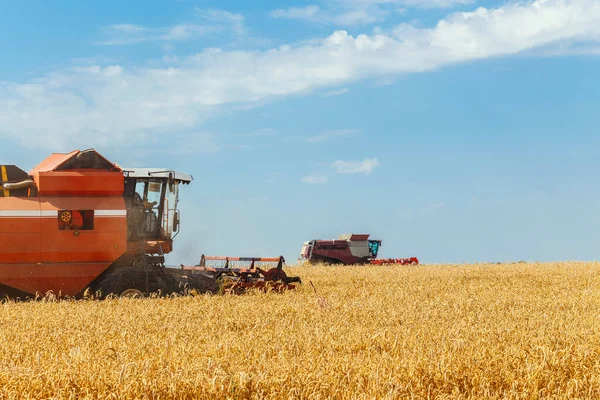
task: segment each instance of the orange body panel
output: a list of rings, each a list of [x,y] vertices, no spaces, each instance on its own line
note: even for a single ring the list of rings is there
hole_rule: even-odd
[[[14,198],[0,198],[0,283],[32,294],[52,290],[56,293],[60,290],[63,295],[74,295],[86,286],[116,260],[127,251],[127,222],[124,198],[120,197],[60,197]],[[94,225],[92,230],[59,230],[59,210],[94,210]]]
[[[72,262],[76,260],[79,262],[87,262],[110,261],[111,263],[121,256],[126,250],[126,234],[100,233],[90,234],[82,230],[79,237],[75,237],[72,231],[63,231],[56,235],[47,235],[43,237],[42,248],[42,263],[49,263]]]
[[[77,234],[73,231],[66,231],[58,230],[58,216],[54,218],[44,218],[41,223],[42,243],[42,262],[46,263],[67,262],[79,261],[84,262],[114,261],[127,250],[127,225],[124,198],[110,197],[105,198],[85,197],[54,197],[40,199],[42,211],[48,214],[53,211],[58,215],[59,210],[81,209],[90,210],[95,210],[94,230],[80,230]]]
[[[22,263],[37,263],[41,262],[41,229],[40,225],[41,221],[39,217],[40,209],[40,204],[37,199],[4,197],[0,199],[0,264],[7,263],[13,264]]]
[[[54,153],[49,156],[34,168],[31,172],[42,171],[51,171],[62,164],[66,162],[70,159],[78,154],[79,152],[77,149],[69,153]]]
[[[27,293],[34,294],[37,292],[44,294],[48,291],[53,291],[55,295],[68,296],[74,296],[83,289],[109,266],[109,262],[102,263],[82,263],[60,264],[22,264],[16,265],[4,264],[0,264],[0,282],[6,285],[20,290]]]
[[[25,263],[40,263],[42,259],[41,256],[41,239],[39,233],[15,234],[0,233],[0,243],[4,243],[0,248],[0,263],[8,263],[12,264]]]
[[[120,173],[100,171],[63,171],[41,172],[36,171],[32,174],[38,188],[38,192],[40,196],[66,195],[79,196],[121,196],[124,188],[124,175]]]
[[[75,197],[45,196],[37,199],[40,203],[40,210],[80,209],[120,210],[124,211],[126,209],[124,199],[121,197]],[[121,187],[121,193],[123,190]]]
[[[36,217],[37,218],[15,218],[3,217],[3,223],[0,224],[0,234],[40,234],[40,219]],[[0,198],[0,207],[2,207],[3,198]],[[7,243],[5,242],[0,240],[0,243]],[[0,210],[0,214],[2,213]]]

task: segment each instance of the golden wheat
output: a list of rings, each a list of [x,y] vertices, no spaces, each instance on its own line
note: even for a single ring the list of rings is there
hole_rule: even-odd
[[[600,263],[539,264],[403,266],[387,267],[293,267],[288,271],[303,278],[304,284],[294,292],[222,296],[204,296],[163,299],[131,299],[8,303],[0,305],[0,388],[0,398],[306,398],[600,398]]]

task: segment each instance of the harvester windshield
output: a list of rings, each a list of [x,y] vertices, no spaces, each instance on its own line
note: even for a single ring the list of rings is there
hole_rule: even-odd
[[[166,212],[160,204],[163,204],[162,197],[165,196],[164,204],[167,204],[165,193],[164,195],[166,183],[164,180],[155,178],[147,179],[136,178],[130,185],[125,184],[127,189],[130,186],[135,188],[132,197],[127,191],[124,198],[131,199],[130,206],[130,233],[134,236],[154,239],[158,239],[163,236],[161,230],[166,231],[165,227],[160,224],[162,214]]]
[[[371,257],[377,257],[377,256],[381,241],[379,240],[369,240],[369,244],[370,254]]]
[[[144,240],[171,241],[178,230],[179,224],[179,212],[177,208],[180,183],[188,183],[192,180],[191,176],[168,170],[156,170],[136,168],[125,170],[125,198],[128,210],[128,232],[130,240]]]

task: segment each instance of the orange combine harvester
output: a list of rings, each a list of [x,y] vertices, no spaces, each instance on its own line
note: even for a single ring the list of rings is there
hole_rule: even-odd
[[[170,170],[137,168],[125,169],[109,161],[94,149],[63,154],[52,154],[28,173],[13,165],[0,165],[0,297],[30,297],[51,291],[58,296],[78,297],[89,291],[103,298],[109,294],[142,296],[158,292],[164,294],[180,293],[190,290],[216,293],[220,288],[217,277],[210,273],[189,273],[184,269],[166,268],[164,255],[173,250],[173,239],[179,231],[178,195],[180,186],[188,184],[194,179],[189,175]],[[279,273],[271,273],[272,277],[285,286],[291,278]]]

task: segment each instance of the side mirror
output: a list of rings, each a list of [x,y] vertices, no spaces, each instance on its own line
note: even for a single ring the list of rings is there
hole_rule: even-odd
[[[176,210],[174,214],[173,221],[173,232],[174,232],[178,231],[180,223],[180,221],[179,210]]]

